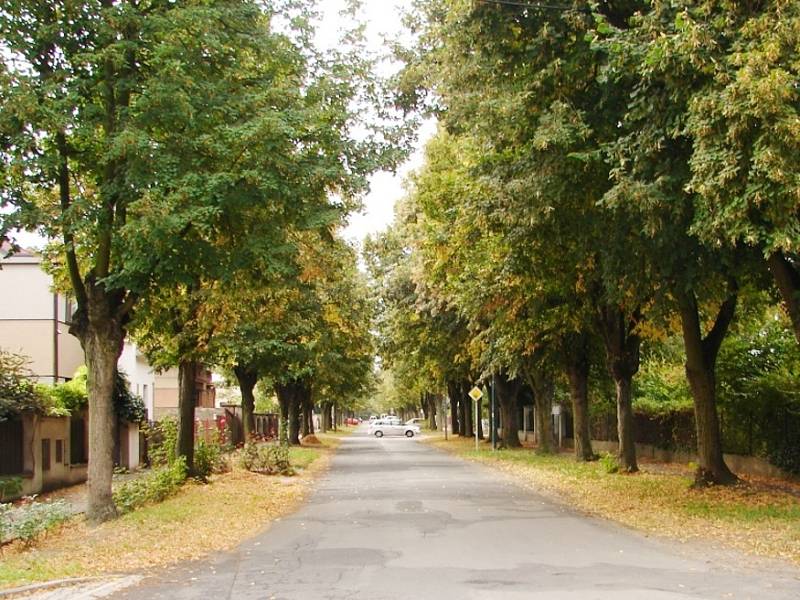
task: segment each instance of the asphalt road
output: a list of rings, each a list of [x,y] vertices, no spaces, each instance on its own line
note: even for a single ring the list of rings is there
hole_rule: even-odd
[[[283,519],[234,551],[158,574],[112,597],[137,600],[210,598],[303,600],[342,599],[524,599],[577,600],[800,599],[800,571],[695,544],[680,544],[652,539],[611,524],[580,515],[528,491],[486,467],[468,463],[413,440],[393,438],[376,439],[357,433],[343,442],[330,470],[306,505],[291,517]]]

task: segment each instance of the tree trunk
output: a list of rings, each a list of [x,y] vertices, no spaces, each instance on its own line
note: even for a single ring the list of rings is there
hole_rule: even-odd
[[[565,342],[566,369],[568,377],[573,413],[574,431],[573,435],[575,455],[577,461],[590,461],[595,459],[591,444],[588,399],[589,356],[588,345],[588,337],[584,332],[569,337]]]
[[[600,324],[606,352],[607,367],[615,383],[617,407],[617,422],[619,445],[618,455],[621,469],[626,472],[637,472],[638,468],[636,455],[634,419],[632,403],[632,378],[639,371],[641,339],[635,331],[639,320],[638,311],[629,317],[617,307],[605,306],[600,309]]]
[[[113,403],[113,397],[118,361],[121,351],[125,332],[113,323],[89,324],[80,337],[84,350],[88,374],[88,415],[89,419],[88,478],[87,482],[88,494],[87,516],[90,522],[97,524],[116,517],[117,513],[112,496],[113,454],[114,450],[113,425],[116,418]]]
[[[288,440],[289,444],[294,445],[300,445],[300,435],[301,425],[300,421],[301,417],[301,405],[302,401],[300,393],[295,388],[295,392],[291,396],[288,415],[289,419]]]
[[[258,374],[255,370],[249,369],[246,367],[237,365],[233,370],[238,382],[242,398],[242,415],[243,433],[245,441],[249,441],[251,437],[255,432],[254,412],[255,406],[254,390],[258,380]]]
[[[302,427],[302,435],[303,437],[314,434],[313,415],[313,399],[312,390],[309,384],[309,386],[304,387],[302,399],[302,410],[303,414]]]
[[[321,418],[320,420],[321,430],[324,434],[329,430],[331,426],[330,421],[330,414],[331,402],[322,402],[321,407]]]
[[[289,438],[290,407],[292,403],[292,398],[294,391],[292,384],[275,384],[274,388],[277,396],[279,407],[279,442],[282,444],[289,444]]]
[[[700,318],[696,298],[692,291],[678,296],[686,359],[685,368],[694,403],[697,438],[697,448],[699,464],[695,477],[695,485],[700,486],[711,484],[732,484],[738,480],[724,462],[720,429],[716,403],[716,386],[715,371],[717,354],[735,313],[737,299],[734,291],[722,304],[712,328],[704,339],[700,327]]]
[[[427,408],[428,426],[432,431],[437,429],[436,408],[435,398],[434,394],[429,392],[425,392],[425,401]]]
[[[181,360],[179,364],[178,433],[178,441],[177,454],[184,457],[186,463],[187,471],[192,474],[194,473],[194,466],[193,462],[195,437],[195,410],[197,398],[196,387],[196,377],[198,369],[198,362],[191,360]]]
[[[460,387],[457,382],[448,381],[447,384],[448,395],[450,399],[451,411],[451,430],[454,435],[460,435],[460,418],[461,402]]]
[[[474,436],[474,421],[473,400],[468,396],[464,399],[463,424],[463,435],[466,437],[470,437]]]
[[[521,447],[518,433],[519,429],[518,416],[518,397],[522,382],[518,379],[510,380],[502,373],[498,373],[495,378],[497,399],[499,403],[500,411],[500,417],[502,428],[502,436],[501,440],[504,446],[511,448]]]
[[[549,454],[554,452],[554,441],[551,417],[555,386],[552,376],[544,369],[538,368],[533,370],[529,378],[531,387],[534,393],[534,403],[535,413],[534,417],[537,443],[537,452],[541,454]]]
[[[475,407],[477,411],[478,421],[477,419],[478,434],[478,438],[482,440],[484,439],[484,436],[482,424],[482,400],[478,400]]]
[[[791,321],[796,339],[800,343],[800,275],[796,266],[786,256],[782,251],[776,251],[768,257],[768,266],[772,274],[782,298],[784,307]]]

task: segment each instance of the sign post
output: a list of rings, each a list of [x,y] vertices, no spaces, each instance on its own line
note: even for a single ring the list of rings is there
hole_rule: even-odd
[[[475,441],[475,450],[478,451],[478,421],[479,417],[478,410],[478,401],[483,397],[483,392],[475,385],[468,394],[474,402],[474,419],[475,423],[474,427]]]

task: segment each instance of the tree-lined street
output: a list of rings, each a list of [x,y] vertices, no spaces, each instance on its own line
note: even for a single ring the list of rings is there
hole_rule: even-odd
[[[230,553],[161,573],[113,597],[134,600],[216,598],[296,600],[368,598],[373,599],[439,598],[627,600],[795,599],[800,591],[798,573],[733,553],[710,553],[702,543],[679,544],[653,539],[582,515],[555,504],[484,467],[465,462],[414,440],[367,437],[363,430],[346,439],[334,459],[332,469],[305,506]]]

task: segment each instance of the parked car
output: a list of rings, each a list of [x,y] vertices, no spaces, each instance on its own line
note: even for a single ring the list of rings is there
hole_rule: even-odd
[[[420,427],[414,424],[404,424],[397,420],[379,420],[370,424],[369,433],[379,438],[384,436],[403,435],[410,438],[420,433]]]
[[[425,419],[421,418],[412,418],[404,422],[408,425],[416,425],[421,426]]]

